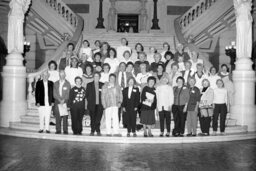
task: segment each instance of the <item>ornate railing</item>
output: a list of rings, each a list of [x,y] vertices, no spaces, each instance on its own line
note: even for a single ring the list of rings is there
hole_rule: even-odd
[[[189,27],[190,24],[205,12],[215,3],[216,3],[217,0],[201,0],[192,7],[183,15],[180,18],[179,23],[181,27],[182,30]]]
[[[28,108],[32,108],[36,105],[35,104],[34,90],[36,82],[40,79],[42,73],[46,71],[48,69],[48,65],[49,61],[53,60],[57,62],[59,61],[63,54],[63,52],[66,48],[69,42],[72,42],[75,46],[74,52],[77,53],[82,43],[83,37],[82,33],[83,29],[84,23],[83,19],[79,16],[72,12],[70,8],[60,0],[45,0],[46,4],[56,11],[57,11],[60,17],[65,17],[68,23],[72,25],[75,29],[75,31],[70,40],[65,40],[57,49],[51,58],[46,61],[45,62],[42,66],[38,68],[36,72],[30,73],[27,74],[27,96]],[[60,9],[66,12],[65,14],[69,14],[64,16],[62,12],[58,10]]]
[[[57,14],[63,18],[71,25],[75,28],[77,27],[78,21],[77,15],[63,2],[60,0],[45,0],[45,3],[53,9]]]

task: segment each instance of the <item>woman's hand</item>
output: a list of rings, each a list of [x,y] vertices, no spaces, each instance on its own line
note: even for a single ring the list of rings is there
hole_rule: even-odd
[[[187,106],[185,106],[183,110],[184,114],[187,110]]]

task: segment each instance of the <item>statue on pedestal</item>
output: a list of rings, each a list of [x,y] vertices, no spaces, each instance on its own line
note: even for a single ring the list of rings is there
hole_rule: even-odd
[[[10,5],[9,3],[10,9],[10,11],[8,15],[8,53],[14,52],[23,53],[23,40],[24,42],[23,30],[24,16],[29,7],[31,0],[11,0]]]
[[[108,20],[108,30],[110,30],[114,31],[115,29],[115,23],[116,13],[116,9],[115,8],[111,8],[109,9]]]
[[[108,30],[111,31],[115,31],[115,27],[116,15],[117,12],[115,8],[115,1],[117,0],[110,0],[111,4],[111,6],[109,10],[108,17]]]
[[[236,27],[237,31],[236,40],[236,50],[237,58],[248,57],[246,58],[251,57],[252,45],[252,22],[253,20],[251,14],[251,8],[252,4],[251,0],[234,0],[234,5],[236,16]]]
[[[142,31],[146,31],[147,27],[148,16],[147,13],[146,9],[142,9],[141,12],[141,20],[140,24],[141,22],[140,26],[140,30]]]

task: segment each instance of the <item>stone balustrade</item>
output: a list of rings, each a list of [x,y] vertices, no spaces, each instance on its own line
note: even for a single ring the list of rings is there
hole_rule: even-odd
[[[200,16],[212,6],[217,0],[201,0],[192,7],[180,18],[180,22],[179,23],[182,29],[184,29],[188,27],[194,20]]]
[[[45,0],[45,3],[55,11],[56,11],[57,14],[63,18],[71,25],[75,28],[77,27],[78,22],[77,15],[63,2],[61,1],[63,0]]]

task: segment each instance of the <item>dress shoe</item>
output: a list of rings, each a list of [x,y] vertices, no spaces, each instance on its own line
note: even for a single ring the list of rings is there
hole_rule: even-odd
[[[43,133],[43,130],[39,130],[38,133]]]
[[[49,130],[45,130],[47,131],[45,132],[49,134],[51,132]]]
[[[55,132],[55,134],[61,134],[61,132],[57,131],[59,132]]]
[[[65,132],[63,133],[67,135],[68,133],[69,132]]]
[[[205,134],[203,133],[199,133],[198,136],[205,136]]]
[[[102,134],[99,132],[97,132],[97,136],[101,136]]]
[[[106,134],[106,136],[111,137],[113,135],[109,134]]]
[[[192,136],[192,133],[190,133],[185,136],[190,137]]]
[[[184,134],[180,134],[179,137],[184,137]]]
[[[223,136],[225,135],[225,132],[221,132],[220,135]]]
[[[149,137],[154,137],[153,134],[149,134]]]
[[[52,126],[55,126],[56,124],[52,122],[50,122],[51,127]]]
[[[148,137],[148,135],[146,134],[144,134],[144,137]]]
[[[91,131],[90,136],[94,136],[94,133],[92,132]]]
[[[166,137],[170,137],[170,133],[166,133],[165,137],[166,135]]]
[[[130,133],[127,133],[127,137],[130,137]]]
[[[133,133],[133,137],[137,137],[137,134],[135,133]]]
[[[162,131],[160,134],[160,137],[163,137],[164,133]]]
[[[196,134],[192,134],[193,138],[194,137],[198,136]]]

